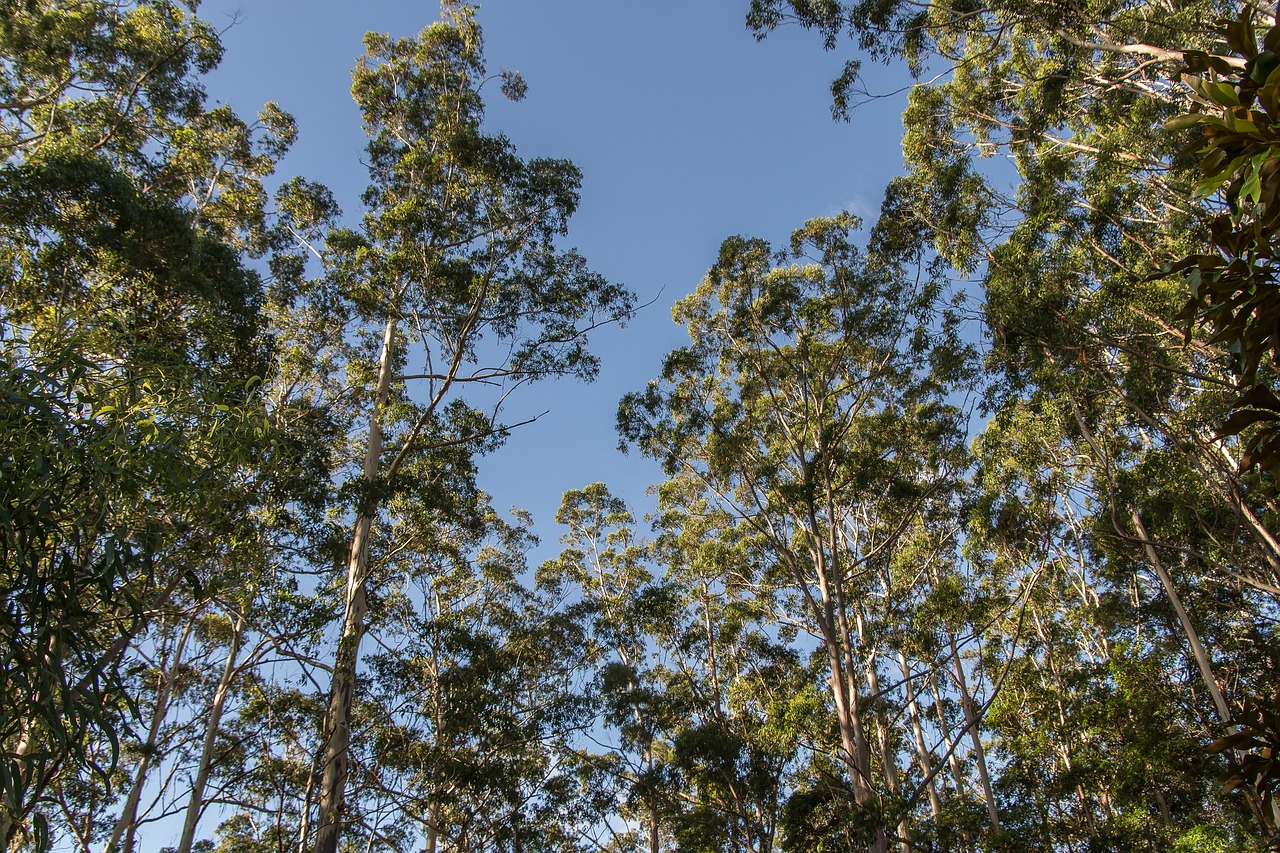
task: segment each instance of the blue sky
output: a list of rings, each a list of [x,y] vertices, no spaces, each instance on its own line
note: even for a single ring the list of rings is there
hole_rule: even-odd
[[[526,100],[512,105],[495,96],[488,101],[487,125],[511,138],[520,154],[574,159],[585,175],[581,204],[566,242],[578,248],[597,271],[632,288],[649,307],[625,328],[596,334],[593,348],[604,358],[600,379],[590,386],[564,382],[525,387],[508,405],[512,422],[549,409],[548,415],[514,433],[506,448],[482,461],[482,482],[500,509],[517,504],[533,512],[546,557],[557,550],[552,519],[562,493],[600,479],[642,513],[651,505],[644,491],[661,474],[652,462],[618,453],[614,419],[618,398],[656,376],[663,355],[687,340],[670,318],[670,305],[696,287],[726,236],[746,234],[781,242],[806,219],[848,209],[872,221],[886,181],[901,170],[901,95],[876,101],[845,124],[831,120],[829,84],[850,55],[848,46],[827,54],[816,35],[791,28],[758,44],[743,25],[748,0],[487,0],[479,10],[490,72],[518,69],[530,85]],[[358,197],[365,184],[359,115],[349,96],[349,73],[369,29],[408,37],[440,16],[434,0],[203,0],[199,15],[225,31],[223,65],[206,82],[211,97],[250,117],[264,101],[274,100],[297,117],[301,136],[280,172],[318,180],[332,187],[352,225],[361,213]],[[875,87],[889,92],[909,83],[904,69],[869,68]]]

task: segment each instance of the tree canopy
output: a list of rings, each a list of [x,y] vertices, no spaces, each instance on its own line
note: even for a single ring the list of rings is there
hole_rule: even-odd
[[[298,123],[273,102],[250,121],[210,99],[202,81],[224,58],[219,31],[176,0],[0,0],[0,804],[0,837],[8,850],[199,851],[796,851],[1280,850],[1280,527],[1275,273],[1280,31],[1270,5],[1190,0],[943,5],[882,0],[752,0],[741,8],[757,39],[793,23],[848,60],[831,88],[834,117],[857,122],[877,61],[902,80],[904,174],[889,181],[874,224],[842,211],[802,221],[786,241],[730,235],[671,315],[687,337],[616,409],[620,445],[658,463],[648,515],[616,483],[586,483],[565,493],[553,520],[498,508],[486,490],[486,459],[533,421],[512,406],[552,380],[593,381],[602,367],[597,332],[633,318],[637,299],[568,244],[585,177],[569,160],[522,156],[484,106],[528,93],[519,72],[490,72],[477,8],[451,0],[416,37],[368,33],[350,87],[367,138],[360,212],[346,217],[322,181],[285,168]]]

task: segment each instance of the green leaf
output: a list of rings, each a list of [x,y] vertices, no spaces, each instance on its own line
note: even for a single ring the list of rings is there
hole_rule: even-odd
[[[1203,114],[1199,113],[1190,113],[1177,116],[1165,122],[1163,126],[1165,130],[1172,131],[1182,130],[1202,124]]]

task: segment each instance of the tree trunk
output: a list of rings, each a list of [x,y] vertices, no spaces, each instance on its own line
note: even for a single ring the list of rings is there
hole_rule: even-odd
[[[961,703],[967,728],[974,748],[975,762],[979,775],[979,780],[983,790],[992,827],[998,832],[1001,828],[998,809],[990,780],[984,748],[982,744],[976,707],[968,688],[964,670],[954,638],[949,636],[953,665],[961,695]]]
[[[1131,511],[1131,519],[1135,532],[1141,541],[1147,556],[1174,610],[1180,625],[1186,634],[1192,653],[1205,685],[1211,696],[1218,714],[1220,722],[1225,725],[1229,722],[1231,715],[1212,670],[1211,662],[1184,607],[1168,573],[1155,550],[1141,517],[1136,509]]]
[[[922,728],[918,706],[907,659],[904,652],[898,651],[898,657],[907,699],[907,707],[921,772],[926,781],[932,817],[936,823],[941,813],[941,804],[933,774],[931,759]]]
[[[196,775],[187,807],[178,853],[191,853],[196,829],[203,809],[204,792],[209,778],[216,739],[225,705],[236,670],[236,663],[247,621],[242,612],[236,619],[225,664],[211,702]]]
[[[948,756],[948,762],[956,788],[956,794],[962,800],[966,798],[968,784],[955,745],[956,741],[952,736],[953,727],[948,719],[944,708],[942,696],[934,672],[930,671],[927,678],[935,704],[935,710],[943,740],[944,753]]]
[[[376,499],[366,492],[361,497],[349,554],[343,627],[335,660],[329,707],[325,723],[315,853],[336,853],[339,844],[348,768],[351,712],[359,648],[365,629],[369,567],[369,541],[373,520],[378,508]],[[363,490],[371,490],[379,477],[383,444],[380,416],[387,401],[392,377],[392,354],[395,342],[396,322],[395,318],[387,320],[380,356],[374,406],[371,418],[361,481]]]
[[[899,793],[900,782],[896,762],[896,755],[893,749],[888,729],[881,717],[877,716],[874,722],[878,746],[880,750],[883,774],[888,791],[895,796]],[[880,688],[875,658],[875,649],[870,652],[871,661],[865,672],[869,696],[880,698]],[[911,847],[909,828],[904,818],[897,825],[898,842],[902,853],[910,853]],[[861,608],[855,611],[855,624],[860,644],[865,644],[865,626]]]
[[[848,607],[844,593],[844,575],[840,537],[837,528],[836,502],[832,486],[832,473],[828,470],[824,479],[828,534],[826,538],[827,555],[818,547],[816,568],[822,590],[827,619],[838,629],[839,642],[833,662],[833,679],[839,679],[840,661],[842,656],[848,702],[847,710],[857,749],[855,772],[855,796],[859,788],[865,789],[859,803],[868,802],[876,796],[872,783],[870,752],[863,725],[858,700],[857,670]],[[873,853],[887,853],[889,841],[886,829],[880,825],[875,835],[872,847]],[[816,508],[810,503],[808,518],[815,541],[819,540],[820,527]],[[825,460],[827,456],[820,445],[819,450]],[[874,671],[874,660],[870,668]]]
[[[428,817],[427,834],[424,853],[436,853],[438,844],[439,824],[439,806],[433,803],[428,809]]]
[[[160,673],[152,716],[142,754],[124,806],[105,848],[108,853],[132,851],[137,824],[137,810],[159,737],[159,731],[168,713],[171,691],[194,620],[194,615],[184,627],[174,649],[173,658],[166,669]]]

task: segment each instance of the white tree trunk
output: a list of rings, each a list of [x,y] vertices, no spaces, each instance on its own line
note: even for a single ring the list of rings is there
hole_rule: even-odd
[[[973,745],[975,760],[992,827],[997,831],[1001,829],[998,809],[990,780],[984,747],[982,743],[976,705],[969,691],[962,663],[954,637],[949,637],[952,656],[952,662],[961,696],[961,704],[965,717],[965,722]]]
[[[912,684],[910,670],[905,653],[899,650],[898,657],[903,679],[903,685],[906,693],[908,713],[922,775],[926,780],[932,818],[937,822],[941,813],[941,804],[933,772],[931,758],[924,735],[914,688]]]
[[[238,655],[247,622],[243,614],[239,614],[234,625],[225,664],[211,701],[208,716],[205,722],[206,728],[197,770],[187,808],[178,853],[191,853],[197,825],[203,810],[204,793],[210,774],[217,733],[235,672]]]
[[[182,662],[182,657],[194,620],[194,615],[187,622],[175,646],[172,661],[159,673],[155,703],[141,757],[124,806],[105,848],[108,853],[119,851],[132,852],[137,823],[137,810],[155,752],[161,726],[168,713],[172,687]]]
[[[369,567],[369,539],[377,506],[370,498],[362,497],[356,520],[349,556],[343,625],[332,678],[331,695],[325,724],[315,853],[337,853],[348,772],[351,708],[359,648],[365,629]],[[380,474],[383,445],[381,419],[391,385],[396,326],[396,319],[389,319],[386,324],[379,361],[374,407],[371,415],[361,482],[365,488],[371,488]]]
[[[1179,623],[1186,635],[1195,661],[1200,672],[1203,682],[1213,701],[1219,717],[1219,721],[1225,725],[1230,719],[1230,712],[1212,670],[1211,662],[1173,584],[1172,580],[1155,550],[1141,517],[1136,509],[1131,511],[1131,519],[1135,532],[1141,541],[1147,556],[1174,610]]]

